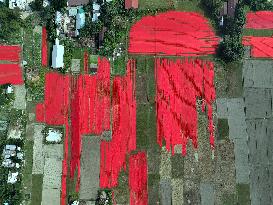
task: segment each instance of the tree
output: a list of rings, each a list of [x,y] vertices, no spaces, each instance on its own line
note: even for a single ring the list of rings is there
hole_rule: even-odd
[[[246,21],[246,12],[244,8],[244,4],[241,0],[237,5],[235,11],[235,22],[234,22],[236,27],[238,27],[242,29]]]
[[[271,10],[273,9],[273,5],[271,1],[265,0],[247,0],[246,4],[247,2],[251,8],[251,10],[255,11],[264,10]]]
[[[3,41],[8,41],[13,39],[17,37],[20,33],[21,27],[23,26],[23,22],[19,15],[21,15],[19,9],[14,9],[12,10],[2,5],[0,5],[0,42]]]
[[[244,47],[241,42],[242,40],[240,36],[233,36],[225,35],[223,41],[219,44],[218,51],[218,55],[226,62],[230,62],[239,60],[243,57],[244,51]]]
[[[36,0],[34,1],[29,4],[31,9],[34,11],[41,11],[43,8],[43,0]]]
[[[51,6],[57,11],[59,11],[63,9],[64,8],[66,8],[67,4],[67,0],[51,0]]]

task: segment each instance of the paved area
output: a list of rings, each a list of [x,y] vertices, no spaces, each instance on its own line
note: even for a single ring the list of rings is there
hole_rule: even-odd
[[[82,144],[81,165],[81,175],[80,188],[80,192],[79,196],[81,200],[95,200],[97,196],[97,192],[100,188],[99,184],[100,164],[100,141],[102,139],[98,136],[84,136],[82,139]]]
[[[14,85],[14,96],[15,94],[14,104],[13,106],[15,109],[24,110],[26,109],[26,90],[25,85]]]
[[[45,127],[44,125],[36,124],[34,126],[34,132],[33,139],[34,137],[33,154],[33,161],[32,174],[43,174],[44,164],[43,146],[43,136],[42,131]]]
[[[273,82],[273,60],[249,60],[244,61],[243,71],[244,91],[243,98],[244,96],[245,104],[246,122],[248,138],[247,144],[249,151],[249,161],[250,176],[249,174],[250,182],[250,196],[252,205],[271,205],[273,202],[273,184],[272,186],[273,178],[273,152],[272,148],[273,144],[273,127],[272,104]],[[241,143],[238,153],[242,151],[246,145]]]
[[[79,73],[80,73],[80,63],[81,59],[72,59],[71,62],[71,72],[76,74]]]
[[[201,205],[212,205],[216,204],[214,202],[214,188],[212,183],[201,183],[200,186],[201,201]]]
[[[63,145],[61,144],[53,144],[51,145],[44,145],[44,154],[45,160],[43,181],[42,196],[42,205],[49,205],[47,204],[55,205],[59,205],[60,203],[61,184],[62,172],[63,147]]]
[[[248,87],[255,88],[273,88],[273,61],[271,60],[245,60],[243,66],[243,80],[244,84],[242,85],[246,88]]]

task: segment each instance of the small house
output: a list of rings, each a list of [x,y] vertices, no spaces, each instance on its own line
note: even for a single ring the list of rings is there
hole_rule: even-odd
[[[137,9],[138,7],[138,0],[125,0],[125,9],[131,9],[129,8]]]
[[[93,11],[92,22],[94,22],[98,21],[98,17],[100,16],[100,5],[96,3],[93,3]]]
[[[228,0],[227,5],[227,15],[231,17],[234,17],[236,6],[238,4],[238,0]]]
[[[63,17],[61,12],[57,11],[56,10],[55,17],[55,24],[59,26],[63,23],[62,22]]]
[[[11,9],[15,9],[13,8],[17,7],[22,10],[25,10],[27,5],[27,1],[25,0],[9,0],[9,8]]]
[[[50,4],[49,0],[43,0],[43,7],[46,7],[50,5]]]
[[[229,0],[225,2],[224,3],[222,9],[220,12],[220,16],[224,16],[226,15],[232,17],[234,17],[236,6],[238,4],[238,0]]]
[[[78,11],[76,7],[72,7],[68,9],[68,11],[69,17],[73,17],[76,16]]]
[[[62,133],[58,130],[57,130],[50,128],[48,131],[46,138],[46,141],[49,142],[54,142],[56,143],[61,142],[62,138]]]
[[[78,30],[84,27],[85,23],[85,13],[83,9],[81,7],[78,11],[78,12],[76,16],[76,29]]]
[[[52,59],[52,67],[55,68],[62,68],[64,65],[63,61],[64,51],[64,46],[59,44],[59,41],[56,37],[55,44],[54,46],[53,44]]]
[[[18,172],[12,173],[13,172],[9,172],[8,177],[7,183],[9,183],[13,184],[17,182],[17,178],[19,174]]]
[[[76,7],[86,5],[89,3],[89,0],[68,0],[67,3],[68,7]]]

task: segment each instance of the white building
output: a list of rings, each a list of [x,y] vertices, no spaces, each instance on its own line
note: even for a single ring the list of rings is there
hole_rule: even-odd
[[[9,172],[8,177],[7,183],[9,183],[13,184],[17,182],[17,178],[19,174],[18,172],[12,173],[13,172]]]
[[[83,10],[84,9],[79,9],[77,14],[76,17],[76,29],[78,30],[84,27],[85,23],[85,14]]]
[[[57,142],[55,143],[61,142],[62,138],[62,133],[58,130],[52,129],[50,128],[46,137],[46,141],[49,142]]]
[[[98,17],[100,16],[100,5],[96,3],[93,3],[93,11],[92,22],[94,22],[98,21]]]
[[[63,61],[64,51],[64,47],[63,45],[59,45],[59,41],[56,37],[55,44],[54,46],[53,44],[52,59],[52,67],[55,68],[62,68],[64,65]]]
[[[9,0],[9,8],[11,9],[15,9],[13,8],[18,7],[20,9],[25,10],[27,5],[27,1],[25,0]]]

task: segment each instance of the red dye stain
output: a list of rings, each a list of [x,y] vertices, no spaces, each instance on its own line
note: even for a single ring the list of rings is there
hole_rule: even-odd
[[[88,64],[89,56],[88,52],[85,51],[84,54],[84,71],[87,75],[88,71],[88,66],[89,68]]]
[[[73,77],[52,72],[47,74],[45,80],[45,102],[37,104],[36,111],[36,120],[50,125],[64,125],[65,129],[64,150],[64,160],[63,158],[61,205],[66,205],[66,186],[68,167],[68,161],[70,161],[70,177],[73,178],[76,168],[78,172],[76,190],[78,193],[80,178],[80,166],[81,144],[81,136],[87,134],[93,134],[100,135],[105,130],[110,130],[110,108],[111,104],[110,97],[110,62],[105,59],[98,59],[98,73],[95,75],[81,75]],[[71,138],[71,159],[68,158],[68,151],[69,143],[68,138],[70,134]]]
[[[21,50],[20,46],[8,46],[0,45],[0,60],[2,60],[14,62],[19,62],[20,58],[20,54]]]
[[[48,73],[45,78],[45,100],[43,104],[38,104],[36,108],[36,111],[37,115],[36,120],[39,122],[44,122],[50,125],[65,125],[68,114],[69,96],[70,79],[69,76],[65,76],[57,73],[51,72],[53,73]]]
[[[45,27],[43,27],[42,30],[42,49],[41,53],[42,59],[41,58],[42,62],[41,63],[43,64],[41,65],[46,67],[48,65],[47,50],[47,32]]]
[[[0,64],[0,85],[7,84],[11,84],[16,85],[23,84],[24,82],[22,76],[22,72],[20,66],[17,64]],[[1,53],[0,55],[1,57]]]
[[[251,29],[273,29],[273,12],[271,11],[259,11],[257,12],[251,12],[247,13],[246,24],[246,28]]]
[[[113,119],[112,135],[112,139],[110,142],[102,141],[101,144],[100,180],[100,188],[110,188],[114,187],[118,185],[118,179],[119,173],[122,169],[126,170],[126,155],[130,153],[131,151],[136,149],[136,110],[135,87],[135,61],[131,60],[127,63],[127,73],[125,77],[118,76],[114,78],[113,83],[112,111]]]
[[[155,16],[150,16],[144,17],[133,26],[130,32],[129,53],[137,54],[164,55],[187,56],[194,56],[214,54],[219,40],[215,35],[207,20],[200,14],[192,12],[184,12],[170,11],[168,12],[159,14]]]
[[[62,184],[61,201],[61,205],[66,205],[66,187],[67,171],[68,149],[68,140],[69,130],[68,115],[68,111],[70,103],[69,99],[70,87],[70,80],[69,76],[65,76],[57,73],[51,72],[53,73],[47,73],[45,80],[45,102],[37,104],[36,111],[36,121],[41,122],[51,125],[64,125],[65,129],[64,146],[64,157],[62,165]]]
[[[196,102],[197,98],[203,98],[204,102],[203,107],[202,105],[204,111],[206,105],[209,124],[208,127],[210,134],[210,143],[212,148],[214,148],[214,134],[212,114],[212,104],[215,99],[214,76],[213,63],[208,61],[203,61],[199,59],[194,59],[196,60],[189,59],[173,61],[165,59],[156,59],[155,65],[156,65],[155,71],[156,85],[156,105],[157,127],[157,140],[160,146],[162,146],[162,139],[164,138],[168,150],[172,149],[172,153],[174,153],[174,146],[182,143],[182,154],[186,155],[186,145],[189,139],[191,138],[194,148],[197,148],[197,110]]]
[[[130,156],[129,161],[129,178],[130,198],[130,205],[148,205],[148,192],[147,187],[148,189],[147,182],[147,160],[146,153],[144,152],[140,152],[138,153]]]
[[[251,46],[251,55],[252,57],[273,58],[273,37],[258,37],[250,36],[247,36],[243,37],[243,44],[246,46]]]
[[[110,62],[105,59],[99,59],[98,64],[98,73],[95,75],[81,75],[72,79],[71,118],[71,158],[70,169],[71,179],[74,175],[76,168],[78,168],[78,184],[79,186],[80,172],[79,174],[80,166],[81,144],[81,136],[89,134],[101,135],[103,131],[110,130],[110,108],[111,104],[110,99]],[[77,185],[77,191],[79,188]]]

